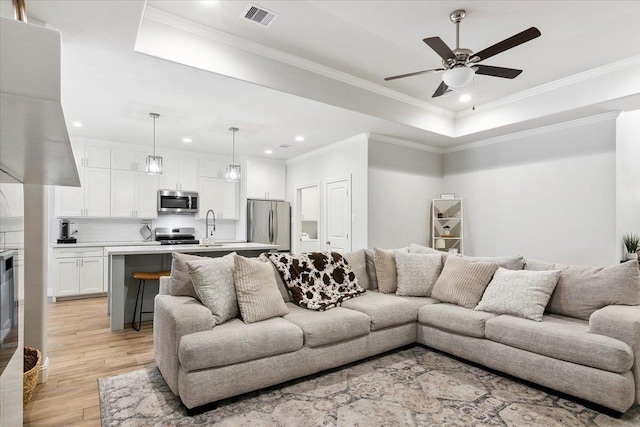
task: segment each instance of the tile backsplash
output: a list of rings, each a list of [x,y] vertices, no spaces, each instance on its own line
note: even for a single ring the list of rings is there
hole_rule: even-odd
[[[71,231],[78,230],[73,236],[77,238],[79,243],[89,242],[119,242],[140,241],[144,240],[139,231],[144,224],[150,222],[152,230],[158,227],[194,227],[196,231],[196,239],[202,239],[205,235],[205,221],[197,218],[193,215],[162,215],[152,221],[136,219],[99,219],[79,218],[71,219]],[[236,221],[228,220],[217,220],[214,236],[216,240],[236,240]],[[55,244],[59,233],[59,218],[54,218],[50,224],[50,242]]]

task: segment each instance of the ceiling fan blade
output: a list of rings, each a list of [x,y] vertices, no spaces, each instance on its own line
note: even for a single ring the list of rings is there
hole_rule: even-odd
[[[429,37],[422,40],[430,47],[440,56],[445,60],[455,60],[456,57],[452,50],[438,37]]]
[[[484,60],[512,48],[538,37],[542,34],[540,32],[536,27],[532,27],[489,47],[473,55],[473,58],[480,58],[474,62],[476,62]]]
[[[434,72],[444,71],[446,69],[442,68],[438,68],[440,69],[433,69],[421,71],[410,73],[399,75],[384,78],[385,81],[388,81],[402,78],[415,76]]]
[[[476,69],[476,74],[512,79],[516,77],[521,74],[523,70],[514,69],[510,68],[499,67],[484,65],[478,65],[471,67]]]
[[[447,91],[448,87],[444,82],[445,81],[442,81],[434,93],[433,92],[432,98],[439,97],[441,96]]]

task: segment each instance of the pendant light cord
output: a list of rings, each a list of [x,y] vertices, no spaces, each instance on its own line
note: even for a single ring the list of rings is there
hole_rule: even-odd
[[[232,132],[232,165],[235,165],[235,134],[239,129],[240,128],[232,127],[228,130]]]

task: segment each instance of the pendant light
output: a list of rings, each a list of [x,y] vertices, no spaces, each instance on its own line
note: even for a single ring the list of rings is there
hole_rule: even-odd
[[[160,115],[157,113],[149,113],[149,116],[153,118],[153,154],[148,155],[146,161],[146,172],[151,175],[158,175],[162,174],[163,170],[163,160],[161,156],[156,156],[155,152],[156,138],[156,120]]]
[[[232,132],[232,164],[227,165],[226,172],[226,179],[229,181],[239,181],[241,173],[240,166],[241,165],[235,164],[235,134],[240,128],[232,127],[228,130]]]

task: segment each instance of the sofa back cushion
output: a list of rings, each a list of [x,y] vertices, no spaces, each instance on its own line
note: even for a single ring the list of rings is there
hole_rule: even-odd
[[[525,258],[519,255],[515,255],[513,256],[484,257],[480,257],[462,256],[466,259],[473,261],[489,262],[493,262],[499,265],[500,267],[511,270],[522,270],[524,267]]]
[[[431,297],[441,301],[451,303],[472,309],[476,307],[493,275],[498,268],[497,263],[471,261],[458,256],[448,256],[446,260],[442,271],[435,284],[431,293]]]
[[[542,261],[526,259],[525,270],[560,270],[560,277],[547,307],[548,312],[588,320],[593,312],[608,305],[640,305],[640,272],[636,261],[631,261],[606,267],[599,267],[572,265],[555,264]]]
[[[357,279],[359,286],[365,289],[370,289],[370,284],[367,269],[366,255],[364,248],[359,250],[342,254],[343,258],[348,264],[355,275]]]
[[[369,281],[369,289],[378,289],[378,282],[375,268],[374,253],[373,249],[365,249],[365,254],[366,268],[367,274]]]
[[[278,289],[272,266],[257,259],[251,259],[236,255],[235,260],[234,279],[239,309],[242,318],[245,323],[252,323],[263,320],[284,315],[288,313],[288,309]]]
[[[397,286],[396,295],[403,296],[407,296],[426,297],[431,295],[431,291],[442,270],[442,256],[439,254],[428,254],[406,253],[399,251],[395,253],[395,258],[397,274]]]
[[[260,260],[271,265],[278,288],[279,292],[281,293],[282,297],[285,302],[291,302],[291,299],[287,287],[278,270],[269,258],[266,253],[262,253],[258,258]]]

